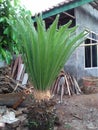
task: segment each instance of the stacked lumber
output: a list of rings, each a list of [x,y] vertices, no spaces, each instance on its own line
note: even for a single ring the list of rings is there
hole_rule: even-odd
[[[0,94],[4,94],[13,92],[15,84],[7,77],[11,77],[11,71],[10,67],[3,67],[1,68],[0,69]]]
[[[76,81],[75,77],[71,75],[67,72],[61,71],[61,72],[57,78],[56,79],[51,89],[52,94],[59,94],[61,96],[61,100],[62,102],[63,95],[69,95],[70,96],[74,94],[81,94],[81,90],[79,86],[77,81]]]
[[[20,87],[24,89],[26,89],[26,87],[28,80],[28,75],[25,71],[25,64],[24,66],[22,59],[20,54],[19,56],[14,59],[12,64],[11,71],[11,76],[17,83],[17,85],[15,89],[16,91],[18,87]]]
[[[29,103],[33,101],[33,94],[31,98],[31,94],[33,93],[33,90],[30,84],[28,83],[26,83],[25,89],[21,83],[17,82],[17,80],[13,79],[11,76],[11,69],[8,65],[7,67],[0,68],[0,105],[4,106],[3,105],[14,107],[12,108],[16,109],[19,105],[25,106],[29,106],[27,105],[31,104]]]
[[[28,89],[29,84],[28,83],[28,75],[29,74],[25,73],[25,68],[23,63],[22,62],[21,55],[19,55],[16,59],[15,57],[15,61],[14,59],[11,67],[8,66],[0,68],[0,94],[3,94],[15,92],[19,92],[23,90]]]
[[[14,79],[11,77],[11,68],[9,67],[3,67],[5,68],[0,68],[0,94],[4,94],[9,93],[22,91],[24,89],[22,84],[18,82]]]
[[[7,66],[5,67],[1,67],[0,70],[0,77],[3,76],[7,75],[11,76],[11,68]]]

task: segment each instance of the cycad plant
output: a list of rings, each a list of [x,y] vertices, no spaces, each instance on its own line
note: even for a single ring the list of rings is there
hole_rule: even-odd
[[[33,20],[32,20],[30,15],[28,15],[26,16],[24,11],[23,11],[20,16],[19,14],[15,16],[11,17],[12,21],[12,24],[10,19],[10,24],[12,27],[13,31],[13,35],[14,35],[17,37],[19,46],[20,46],[22,54],[23,54],[23,59],[25,63],[29,76],[30,79],[35,89],[39,91],[45,91],[50,88],[50,87],[59,73],[62,68],[70,56],[73,52],[81,43],[82,42],[85,35],[85,34],[86,33],[82,32],[76,36],[77,35],[74,35],[77,28],[78,27],[75,27],[69,28],[71,24],[71,21],[70,21],[66,24],[64,26],[58,27],[58,23],[59,17],[58,15],[52,24],[48,29],[46,29],[44,20],[43,20],[41,16],[40,17],[36,17],[36,21],[37,25],[35,28],[34,24]]]

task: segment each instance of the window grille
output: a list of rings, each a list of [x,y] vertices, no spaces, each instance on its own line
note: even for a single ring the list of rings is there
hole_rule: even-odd
[[[98,41],[98,35],[96,33],[92,32],[90,32],[89,35],[88,35],[86,40],[85,41],[85,68],[87,68],[98,67],[98,43],[97,45]]]

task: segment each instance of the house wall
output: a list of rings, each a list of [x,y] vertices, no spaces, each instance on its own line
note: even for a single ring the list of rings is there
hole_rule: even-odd
[[[6,65],[4,61],[0,61],[0,68],[6,66]]]
[[[85,58],[84,47],[78,47],[78,48],[70,58],[68,62],[65,65],[65,71],[69,71],[72,74],[79,80],[84,77],[87,76],[97,76],[98,78],[98,67],[90,68],[86,69],[88,68],[85,68]],[[80,32],[86,28],[97,33],[98,35],[98,11],[91,6],[92,5],[87,4],[80,7],[76,8],[75,9],[76,25],[79,25],[79,27],[76,33],[78,34]]]

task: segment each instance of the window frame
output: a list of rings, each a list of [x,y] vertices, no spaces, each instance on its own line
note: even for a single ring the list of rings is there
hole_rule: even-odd
[[[87,69],[93,69],[98,68],[98,38],[98,34],[94,33],[96,32],[90,31],[87,29],[86,31],[90,33],[88,34],[86,40],[85,41],[88,39],[89,41],[90,39],[90,43],[88,43],[92,45],[87,45],[90,47],[91,51],[90,50],[91,55],[90,59],[91,58],[90,62],[91,60],[91,62],[90,65],[91,63],[90,67],[87,67],[86,65],[86,61],[85,52],[86,54],[85,50],[86,46],[87,46],[85,42],[84,42],[84,68]],[[94,66],[93,64],[93,60],[92,56],[93,58],[92,50],[93,52],[92,47],[93,46],[97,45],[95,46],[97,46],[96,49],[97,49],[96,53],[97,53],[96,55],[97,59],[96,57],[97,62],[96,60],[97,63],[97,66]],[[94,34],[96,38],[95,39],[93,38],[93,34]],[[94,44],[93,40],[94,41],[96,42]]]

